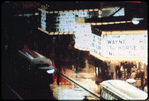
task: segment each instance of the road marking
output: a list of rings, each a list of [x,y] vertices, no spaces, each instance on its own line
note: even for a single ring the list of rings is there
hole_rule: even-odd
[[[15,91],[7,84],[8,87],[19,97],[19,99],[23,100],[23,98]]]

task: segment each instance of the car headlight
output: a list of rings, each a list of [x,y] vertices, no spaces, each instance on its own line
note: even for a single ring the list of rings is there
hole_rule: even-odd
[[[54,73],[55,69],[50,69],[52,70],[47,70],[47,73],[50,74]]]

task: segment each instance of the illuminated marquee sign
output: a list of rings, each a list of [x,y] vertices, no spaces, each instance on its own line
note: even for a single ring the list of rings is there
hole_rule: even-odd
[[[74,32],[76,38],[75,39],[75,48],[77,48],[81,50],[85,50],[90,51],[91,54],[102,60],[110,60],[115,59],[120,60],[128,60],[130,57],[132,61],[133,59],[131,58],[142,59],[146,59],[148,55],[147,52],[148,49],[147,44],[147,39],[148,35],[146,30],[144,31],[137,30],[135,31],[102,31],[102,33],[101,37],[91,32],[91,25],[96,25],[94,24],[100,25],[126,23],[131,23],[131,21],[108,22],[98,23],[88,23],[90,24],[84,23],[84,22],[86,18],[90,18],[93,16],[107,16],[103,13],[104,9],[102,9],[102,13],[97,10],[90,9],[86,10],[79,10],[59,11],[48,11],[40,10],[41,12],[41,30],[39,27],[38,29],[44,32],[50,35],[54,34],[49,34],[53,32],[57,33],[53,35],[61,34],[59,33],[64,32],[67,34],[66,32]],[[115,16],[119,16],[123,16],[124,12],[124,9],[121,9],[118,15],[116,12]],[[118,9],[119,8],[111,8],[108,10],[114,11]]]
[[[132,57],[147,57],[147,34],[127,34],[123,35],[121,34],[119,35],[105,35],[104,38],[106,41],[106,49],[107,49],[106,53],[106,57],[118,57],[122,58],[123,56],[123,58]]]
[[[147,39],[148,35],[146,30],[134,30],[132,31],[102,31],[102,33],[101,37],[97,35],[93,34],[92,38],[91,39],[91,50],[89,51],[91,55],[95,56],[95,57],[100,59],[104,61],[109,61],[113,60],[120,61],[140,61],[147,60],[148,54],[148,48],[147,44],[148,40]]]
[[[89,51],[90,50],[91,42],[91,26],[89,25],[80,24],[76,24],[75,37],[75,46],[74,47],[80,50],[85,50]]]
[[[115,24],[126,23],[131,23],[131,21],[127,21],[111,22],[106,22],[86,23],[85,22],[86,19],[94,17],[103,17],[108,16],[112,14],[117,11],[120,7],[116,7],[104,8],[100,10],[98,9],[88,9],[72,10],[56,11],[47,11],[46,12],[45,7],[41,8],[39,8],[37,9],[41,11],[41,27],[39,28],[38,29],[46,33],[46,34],[53,35],[61,34],[62,33],[69,34],[73,32],[75,32],[76,28],[76,24],[82,24],[99,25]],[[124,8],[120,8],[122,9],[113,15],[115,16],[124,16],[125,12]]]
[[[103,41],[102,37],[99,36],[93,33],[92,32],[91,43],[91,50],[89,50],[99,55],[102,55],[102,41]]]
[[[87,18],[91,18],[93,16],[98,16],[98,11],[82,11],[84,10],[77,11],[79,10],[75,11],[63,12],[59,12],[55,17],[56,20],[55,23],[56,21],[55,26],[56,32],[71,32],[76,30],[76,24],[78,23],[83,24],[85,19]]]
[[[56,26],[56,31],[61,32],[65,32],[74,31],[75,27],[75,14],[72,12],[61,12],[61,14],[60,12],[56,18],[56,21],[60,23],[57,23],[58,26]]]
[[[47,11],[39,8],[38,10],[42,11],[41,12],[41,28],[39,28],[37,29],[42,29],[43,32],[47,31],[47,33],[54,32],[72,32],[76,31],[76,29],[77,25],[75,24],[85,24],[85,19],[90,18],[94,16],[98,16],[99,15],[98,13],[99,9],[92,9],[72,10],[66,11],[68,10],[60,11]]]

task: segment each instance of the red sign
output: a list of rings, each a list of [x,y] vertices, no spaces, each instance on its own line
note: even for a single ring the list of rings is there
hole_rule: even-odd
[[[39,2],[22,2],[23,9],[24,8],[30,8],[35,7],[33,8],[39,7]]]
[[[141,1],[123,1],[125,2],[136,3],[141,3]]]
[[[36,1],[32,2],[14,2],[13,5],[14,3],[14,8],[19,8],[19,10],[21,6],[21,9],[36,8],[38,8],[40,4],[38,3],[40,2],[34,2]]]

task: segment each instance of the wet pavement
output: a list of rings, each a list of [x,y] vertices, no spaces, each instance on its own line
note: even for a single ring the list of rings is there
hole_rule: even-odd
[[[54,73],[53,75],[54,79],[54,83],[49,85],[51,86],[50,87],[53,92],[53,95],[55,99],[60,100],[83,100],[86,95],[88,99],[91,100],[99,100],[100,94],[99,96],[100,89],[100,85],[97,85],[95,82],[95,67],[93,65],[89,64],[87,59],[85,59],[85,67],[83,68],[79,68],[78,72],[76,74],[75,70],[74,65],[70,65],[66,63],[66,65],[61,66],[61,71],[60,73],[67,77],[71,80],[75,82],[73,83],[66,79],[62,76],[60,76],[60,82],[58,86],[57,79],[57,73]],[[52,62],[53,66],[55,66],[54,62]],[[80,85],[81,86],[78,86],[75,83],[76,83]],[[86,89],[84,89],[80,87],[84,87]]]
[[[54,78],[54,83],[50,85],[51,90],[53,91],[53,95],[55,99],[62,100],[68,100],[66,99],[73,100],[80,100],[84,98],[86,95],[89,100],[101,100],[99,99],[100,95],[100,82],[101,82],[105,79],[100,79],[96,77],[95,69],[94,62],[90,56],[86,55],[82,56],[80,60],[81,62],[77,65],[77,64],[73,59],[71,56],[67,55],[66,58],[63,59],[65,63],[64,63],[60,66],[61,70],[60,73],[67,77],[73,81],[86,89],[86,90],[83,89],[75,84],[72,83],[64,78],[65,77],[60,76],[60,82],[58,86],[57,81],[57,74],[55,73],[53,74]],[[78,66],[81,67],[77,70],[76,71],[76,66]],[[55,68],[55,64],[53,61],[52,63]],[[121,79],[123,80],[126,81],[126,78]],[[97,81],[98,79],[99,83],[97,85]]]

